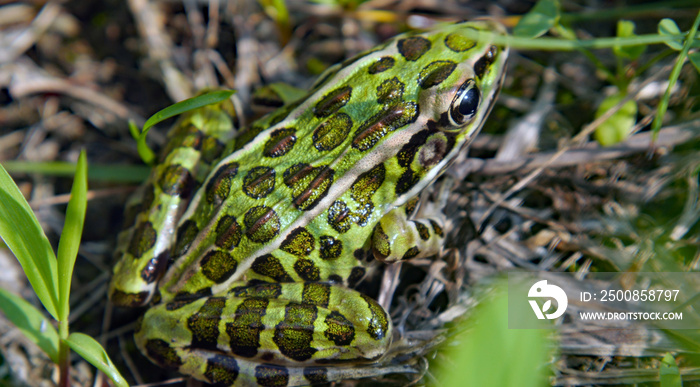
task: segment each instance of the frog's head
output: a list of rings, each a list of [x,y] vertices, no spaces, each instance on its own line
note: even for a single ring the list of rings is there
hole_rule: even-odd
[[[419,102],[420,114],[416,122],[450,133],[459,133],[467,139],[473,138],[490,112],[501,86],[509,49],[492,44],[488,34],[505,34],[503,26],[493,21],[481,20],[450,25],[429,33],[406,39],[413,40],[412,44],[423,39],[430,43],[431,49],[425,54],[435,51],[432,57],[420,58],[416,60],[419,70],[415,76],[416,82],[415,93]],[[477,34],[478,39],[472,39]]]
[[[409,33],[395,37],[372,51],[362,54],[331,69],[316,85],[314,107],[347,113],[352,119],[351,141],[350,146],[361,152],[361,164],[356,169],[369,169],[379,161],[385,161],[395,157],[399,168],[405,170],[396,184],[396,204],[400,204],[417,193],[439,175],[478,132],[494,103],[502,81],[509,49],[492,44],[494,34],[505,34],[505,28],[495,21],[480,20],[442,26],[422,34]]]

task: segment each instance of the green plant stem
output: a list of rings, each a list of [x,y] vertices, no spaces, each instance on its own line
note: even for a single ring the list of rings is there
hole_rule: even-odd
[[[617,47],[656,44],[671,42],[680,38],[685,38],[688,34],[661,35],[655,34],[639,35],[628,37],[616,37],[596,38],[588,40],[580,40],[574,41],[566,39],[545,37],[541,37],[536,39],[511,36],[506,36],[488,32],[473,30],[474,31],[467,30],[463,32],[465,37],[476,40],[488,40],[497,45],[505,45],[515,49],[530,50],[565,51],[579,50],[583,48],[588,49],[603,49]]]
[[[66,344],[65,339],[67,339],[69,335],[69,325],[67,320],[63,321],[59,321],[58,328],[59,326],[59,380],[58,387],[70,387],[70,347]]]
[[[675,0],[673,1],[665,1],[636,5],[595,10],[564,13],[561,16],[561,21],[567,23],[571,23],[589,20],[611,19],[620,18],[630,19],[636,17],[653,14],[657,16],[659,12],[677,10],[680,8],[692,8],[687,11],[697,8],[698,3],[697,0]]]
[[[694,41],[694,38],[698,30],[700,23],[700,12],[698,12],[693,25],[687,35],[686,40],[675,64],[671,72],[668,86],[659,104],[658,110],[653,122],[651,129],[654,134],[654,139],[656,139],[662,123],[662,120],[667,110],[671,91],[674,87],[678,79],[689,50]]]

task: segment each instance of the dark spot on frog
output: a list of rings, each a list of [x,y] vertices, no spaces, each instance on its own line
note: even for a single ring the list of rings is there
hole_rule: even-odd
[[[226,251],[220,250],[212,250],[205,255],[201,260],[201,271],[204,276],[210,280],[218,284],[225,282],[229,277],[235,273],[238,263],[234,257]]]
[[[214,386],[228,386],[233,384],[236,380],[239,374],[240,370],[239,366],[235,358],[233,357],[222,354],[217,354],[212,357],[207,359],[207,364],[204,375]]]
[[[293,280],[285,270],[279,260],[271,254],[266,254],[256,258],[251,267],[254,272],[271,278],[272,279],[277,282],[292,282]]]
[[[251,169],[244,178],[242,189],[246,195],[254,199],[259,199],[267,197],[274,189],[275,185],[275,171],[273,168],[264,166],[259,166]]]
[[[265,316],[269,304],[269,300],[262,298],[249,298],[242,301],[235,310],[233,321],[226,323],[226,332],[230,339],[230,346],[233,353],[240,356],[250,358],[256,356],[257,352],[260,347],[260,334],[266,328],[261,319]]]
[[[196,237],[199,232],[196,222],[190,219],[188,219],[179,227],[177,232],[175,244],[172,250],[172,258],[174,259],[182,256],[187,253],[192,243]]]
[[[295,129],[291,128],[282,128],[271,133],[269,138],[265,145],[262,153],[265,157],[274,158],[282,156],[288,153],[295,145],[297,138],[295,134]]]
[[[315,366],[309,367],[304,367],[303,374],[306,380],[313,385],[329,383],[327,374],[328,372],[325,367]]]
[[[224,215],[219,220],[216,227],[216,236],[215,245],[223,249],[230,250],[238,246],[242,233],[241,228],[234,216],[230,215]]]
[[[167,249],[156,257],[151,258],[141,272],[141,278],[148,284],[153,283],[160,279],[160,278],[166,270],[170,259]]]
[[[177,353],[175,349],[171,348],[165,340],[155,339],[148,339],[145,344],[145,349],[148,357],[163,368],[176,369],[183,365],[183,362]]]
[[[209,297],[196,313],[192,314],[187,320],[187,326],[192,334],[192,340],[190,344],[192,348],[214,350],[217,348],[217,343],[219,335],[219,323],[221,319],[221,315],[226,304],[226,297]]]
[[[289,370],[284,366],[269,364],[262,364],[255,367],[255,375],[257,383],[261,386],[282,387],[287,386],[289,382]]]
[[[245,234],[251,241],[259,243],[264,243],[268,242],[278,235],[280,228],[280,221],[278,216],[272,208],[265,206],[256,206],[248,210],[244,216],[243,222],[246,228],[246,232]]]
[[[231,162],[219,167],[207,184],[206,193],[206,197],[207,201],[217,207],[221,205],[229,196],[231,187],[233,183],[233,180],[237,174],[238,170],[239,164],[235,162]]]
[[[318,306],[323,308],[327,308],[329,303],[331,290],[330,285],[323,283],[318,283],[310,282],[305,284],[302,293],[302,303],[310,304]]]
[[[158,183],[164,194],[171,196],[179,196],[184,199],[189,198],[195,184],[194,180],[189,170],[178,164],[168,165],[161,174]]]
[[[389,56],[385,56],[380,58],[374,63],[368,67],[368,74],[375,74],[383,72],[390,69],[394,66],[395,62],[394,58]]]
[[[311,259],[300,258],[295,261],[294,265],[294,269],[301,279],[305,281],[318,281],[320,278],[320,271],[318,267],[314,263]]]
[[[325,323],[328,328],[324,331],[324,335],[338,346],[346,346],[351,344],[355,337],[355,330],[353,324],[345,316],[334,310],[333,312],[326,316]]]
[[[318,314],[318,308],[314,305],[289,302],[285,309],[285,318],[275,328],[273,340],[283,355],[297,361],[305,361],[311,358],[318,350],[310,346],[313,339],[314,327],[314,323]]]
[[[352,269],[350,274],[348,277],[348,286],[352,288],[356,286],[359,282],[361,280],[364,278],[366,272],[365,268],[361,266],[357,266]]]
[[[409,61],[416,61],[426,53],[431,47],[431,43],[428,39],[421,37],[411,37],[399,40],[397,44],[398,50],[405,59]]]
[[[294,255],[298,257],[307,257],[314,249],[315,241],[313,235],[303,227],[298,227],[290,232],[289,234],[281,244],[280,249],[286,252]]]
[[[326,260],[334,260],[340,257],[342,252],[342,241],[341,241],[330,236],[322,236],[319,238],[320,246],[320,255],[321,259]]]
[[[352,87],[348,86],[344,86],[330,92],[320,99],[314,108],[314,112],[315,116],[320,118],[327,117],[331,115],[347,104],[351,97],[352,91]]]
[[[155,245],[155,242],[157,238],[157,233],[150,221],[148,221],[140,224],[133,234],[127,251],[135,258],[140,258]]]

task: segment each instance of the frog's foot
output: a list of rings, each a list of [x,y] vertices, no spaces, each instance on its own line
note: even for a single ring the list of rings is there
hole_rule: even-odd
[[[350,367],[360,364],[368,365],[377,361],[385,354],[391,342],[392,326],[387,314],[374,300],[356,291],[342,286],[324,283],[235,283],[228,292],[191,300],[183,298],[157,305],[146,312],[135,334],[135,340],[142,352],[159,365],[175,369],[210,383],[239,384],[238,378],[272,377],[287,381],[286,385],[310,383],[310,377],[337,366]],[[345,378],[343,372],[327,371],[324,377],[330,381]]]
[[[372,237],[372,248],[375,258],[387,262],[425,257],[439,253],[443,244],[444,236],[442,222],[438,217],[409,220],[410,212],[405,205],[394,209],[383,216],[375,227]]]

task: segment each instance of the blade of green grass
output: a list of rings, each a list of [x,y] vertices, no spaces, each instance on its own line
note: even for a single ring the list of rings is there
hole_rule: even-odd
[[[80,333],[72,333],[65,341],[70,347],[73,350],[98,369],[104,373],[118,386],[128,387],[127,383],[114,365],[109,357],[100,344],[90,336]]]
[[[231,97],[236,92],[232,90],[219,90],[194,97],[174,104],[163,109],[156,113],[147,120],[141,132],[141,136],[145,136],[152,126],[162,121],[185,112],[205,106],[223,101]]]
[[[59,305],[58,312],[60,321],[67,321],[69,312],[69,301],[71,280],[75,262],[78,252],[84,224],[87,202],[87,164],[85,150],[81,151],[77,164],[73,185],[71,191],[71,196],[67,207],[64,227],[60,239],[57,252],[58,267]]]
[[[44,314],[24,299],[4,289],[0,288],[0,308],[5,314],[8,319],[28,338],[39,346],[49,357],[54,363],[58,363],[58,342],[59,338],[56,330],[49,320],[44,315]]]
[[[133,121],[128,122],[130,132],[136,141],[137,145],[137,150],[143,162],[149,165],[153,164],[155,157],[155,153],[151,150],[146,141],[147,136],[147,131],[141,132]]]
[[[58,320],[58,306],[57,261],[50,244],[27,202],[12,179],[4,168],[0,164],[0,236],[16,257],[20,263],[35,292],[46,309],[54,318]]]
[[[129,128],[132,135],[138,134],[137,141],[137,148],[140,156],[146,164],[151,165],[155,158],[155,154],[148,146],[146,142],[146,137],[151,127],[167,119],[186,112],[208,105],[223,101],[231,97],[235,92],[234,90],[217,90],[178,102],[159,111],[150,117],[145,123],[143,128],[140,132],[133,122],[129,122]]]

